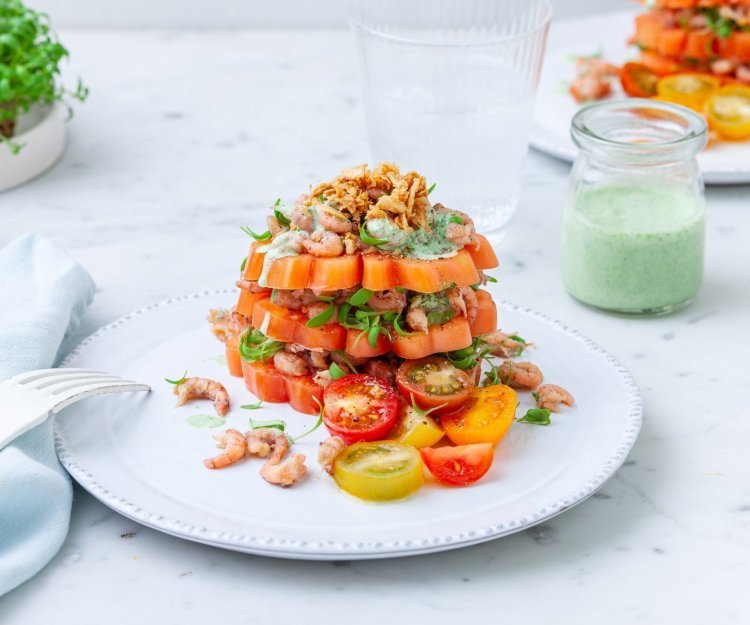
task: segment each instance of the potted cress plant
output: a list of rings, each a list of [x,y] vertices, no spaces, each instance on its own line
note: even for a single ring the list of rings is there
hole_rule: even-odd
[[[51,29],[46,15],[26,7],[21,0],[0,0],[0,191],[16,186],[40,174],[56,162],[62,153],[65,141],[64,121],[72,112],[69,103],[71,99],[82,101],[87,97],[87,90],[80,81],[74,91],[68,90],[59,80],[61,62],[69,53]]]

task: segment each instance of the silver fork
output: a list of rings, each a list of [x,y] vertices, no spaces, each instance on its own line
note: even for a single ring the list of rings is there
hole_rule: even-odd
[[[20,374],[0,382],[0,449],[17,437],[43,422],[63,408],[79,400],[96,395],[116,392],[133,391],[150,391],[150,386],[101,372],[82,369],[66,368],[38,370]]]

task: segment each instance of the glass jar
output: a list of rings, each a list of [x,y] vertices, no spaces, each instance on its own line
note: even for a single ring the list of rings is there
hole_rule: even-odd
[[[665,314],[685,306],[694,299],[702,283],[705,227],[705,203],[703,182],[695,156],[707,142],[707,125],[701,116],[684,107],[646,99],[626,99],[600,102],[581,109],[572,120],[571,135],[580,151],[572,169],[564,217],[561,266],[564,285],[572,296],[583,303],[609,311],[638,314]]]

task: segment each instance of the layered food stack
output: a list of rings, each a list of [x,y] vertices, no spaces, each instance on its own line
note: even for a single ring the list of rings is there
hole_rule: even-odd
[[[229,372],[243,377],[248,390],[265,402],[287,402],[297,411],[316,415],[321,409],[324,387],[350,373],[368,373],[395,385],[396,371],[403,362],[438,354],[472,375],[478,375],[477,358],[472,358],[474,338],[497,330],[496,307],[489,293],[482,288],[490,278],[483,273],[499,264],[489,242],[476,232],[468,215],[430,202],[430,191],[423,176],[415,172],[402,173],[395,165],[384,163],[370,170],[366,165],[345,169],[333,181],[322,183],[289,205],[277,201],[268,217],[268,232],[245,231],[254,238],[242,270],[239,299],[230,319],[212,319],[215,329],[224,327]],[[441,385],[440,375],[435,375],[435,384]]]
[[[657,74],[663,75],[686,71],[703,72],[723,78],[750,84],[750,0],[656,0],[646,3],[650,10],[637,16],[633,41],[641,51],[641,62]]]

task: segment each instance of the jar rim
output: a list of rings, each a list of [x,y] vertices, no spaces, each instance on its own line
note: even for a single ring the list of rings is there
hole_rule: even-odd
[[[643,98],[622,99],[601,101],[585,106],[574,115],[571,124],[571,135],[576,144],[582,148],[592,144],[599,147],[640,153],[662,153],[667,150],[693,147],[695,154],[706,145],[708,131],[707,124],[703,117],[689,108],[676,104]],[[624,139],[621,135],[607,136],[602,130],[597,128],[597,122],[616,119],[617,115],[621,116],[623,125],[629,118],[640,123],[645,131],[658,130],[658,124],[664,125],[662,136],[645,134]],[[613,126],[607,130],[617,129],[619,126]]]

